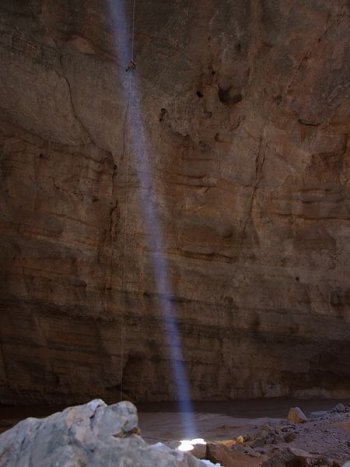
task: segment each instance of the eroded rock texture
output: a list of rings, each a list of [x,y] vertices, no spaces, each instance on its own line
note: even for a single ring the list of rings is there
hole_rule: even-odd
[[[160,443],[149,445],[141,438],[136,407],[128,401],[108,406],[101,400],[96,399],[87,404],[69,408],[43,419],[27,418],[5,433],[0,436],[0,458],[2,466],[35,467],[54,467],[58,466],[67,467],[77,466],[92,467],[112,466],[119,467],[128,466],[161,467],[216,467],[210,462],[200,461],[189,454],[166,446]]]
[[[137,399],[163,399],[175,397],[159,310],[163,300],[171,300],[178,317],[184,346],[184,356],[194,398],[199,399],[317,393],[338,395],[350,392],[350,292],[348,276],[350,256],[349,166],[350,70],[350,3],[338,0],[204,0],[200,2],[152,0],[136,2],[135,45],[136,75],[152,162],[155,198],[160,216],[173,295],[158,297],[149,260],[151,253],[140,202],[140,187],[126,127],[132,122],[122,85],[126,70],[116,62],[116,46],[104,0],[0,0],[0,100],[1,114],[0,137],[0,237],[1,247],[0,344],[0,397],[1,401],[78,400],[94,395],[116,401],[123,373],[123,391]]]

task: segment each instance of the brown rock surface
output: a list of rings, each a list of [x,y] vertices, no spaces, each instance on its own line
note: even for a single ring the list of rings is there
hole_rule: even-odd
[[[350,394],[350,290],[347,276],[350,256],[349,191],[350,6],[344,1],[238,0],[173,1],[137,2],[135,46],[136,70],[146,132],[152,156],[155,196],[160,216],[173,295],[158,297],[150,264],[151,253],[140,206],[139,184],[125,128],[129,118],[120,80],[125,70],[116,66],[115,47],[103,0],[30,0],[0,0],[0,150],[0,241],[1,263],[0,302],[0,401],[77,400],[95,395],[114,401],[120,390],[122,372],[124,392],[137,399],[165,399],[175,397],[159,311],[161,301],[171,300],[178,317],[193,397],[197,399],[317,394],[336,395]]]
[[[218,464],[227,467],[258,467],[262,465],[260,456],[258,457],[249,457],[246,455],[239,452],[235,452],[224,446],[219,444],[213,443],[209,443],[207,447],[207,458],[214,464]]]

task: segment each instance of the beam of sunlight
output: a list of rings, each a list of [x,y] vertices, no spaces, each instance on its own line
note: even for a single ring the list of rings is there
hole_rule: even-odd
[[[196,439],[186,440],[182,440],[180,441],[180,445],[176,448],[180,451],[181,451],[185,452],[192,451],[196,445],[205,445],[207,444],[205,440],[202,438],[194,438]]]
[[[150,164],[150,156],[147,146],[147,140],[143,118],[137,73],[137,68],[126,71],[128,65],[133,58],[133,44],[131,31],[133,27],[128,19],[126,12],[125,0],[106,0],[109,8],[110,20],[118,58],[119,78],[123,88],[125,103],[128,109],[127,122],[127,130],[139,180],[145,224],[148,236],[156,285],[159,296],[166,298],[160,300],[161,314],[172,370],[182,421],[185,436],[192,437],[195,433],[195,427],[189,386],[184,365],[181,340],[175,315],[171,301],[171,288],[168,276],[166,260],[164,256],[162,233],[156,202],[155,190],[152,181],[152,176]]]

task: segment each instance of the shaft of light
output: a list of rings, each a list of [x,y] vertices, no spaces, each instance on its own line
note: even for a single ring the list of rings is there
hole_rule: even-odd
[[[177,395],[185,436],[190,437],[195,434],[195,428],[189,386],[183,361],[182,347],[177,322],[170,298],[171,290],[167,272],[167,265],[165,260],[161,228],[155,200],[155,195],[150,165],[150,156],[147,146],[147,140],[142,115],[140,97],[136,70],[125,71],[128,64],[132,58],[132,41],[129,22],[127,18],[124,0],[107,0],[110,14],[111,26],[115,41],[120,73],[120,81],[123,87],[125,103],[128,107],[127,129],[140,185],[144,218],[148,236],[157,291],[160,297],[164,297],[160,302],[162,320],[166,338]]]

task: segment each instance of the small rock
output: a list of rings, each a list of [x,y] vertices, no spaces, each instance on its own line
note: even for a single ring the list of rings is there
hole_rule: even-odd
[[[301,449],[293,448],[287,448],[280,451],[276,453],[262,464],[262,467],[317,467],[341,467],[336,461],[324,457],[316,456],[312,454]]]
[[[190,454],[199,459],[205,459],[206,457],[207,449],[207,445],[205,444],[197,444],[193,446],[193,450],[189,452],[191,453]]]
[[[293,455],[305,458],[310,458],[312,457],[311,453],[308,453],[307,451],[300,449],[291,447],[287,449],[293,454]]]
[[[207,459],[214,463],[219,463],[228,467],[234,467],[235,465],[234,457],[234,453],[224,445],[220,445],[216,443],[207,443]]]
[[[254,448],[258,447],[262,447],[269,444],[276,444],[283,441],[282,433],[279,430],[269,426],[264,426],[256,435],[255,439],[251,440],[253,441],[249,443],[250,446]]]
[[[296,428],[295,427],[294,425],[285,425],[283,426],[279,429],[283,432],[287,432],[292,431]]]
[[[300,423],[304,423],[307,421],[307,417],[299,407],[294,407],[290,409],[288,415],[288,420],[292,422],[297,424]]]
[[[252,449],[248,454],[243,451],[245,445],[236,445],[235,449],[233,450],[228,449],[226,446],[215,443],[208,443],[207,459],[209,459],[213,464],[218,463],[226,467],[251,467],[260,465],[259,460],[252,459],[252,455],[261,457],[259,453],[255,453]]]
[[[284,437],[284,441],[287,443],[289,443],[295,440],[297,436],[296,435],[295,433],[291,432],[289,433],[287,433]]]
[[[256,451],[250,447],[249,446],[245,446],[243,450],[243,452],[251,457],[260,457],[261,455],[261,453],[257,451]]]
[[[310,465],[309,461],[311,457],[307,452],[296,449],[288,448],[278,452],[269,459],[265,461],[262,465],[262,467],[282,467],[286,466],[301,467],[307,467]]]
[[[267,443],[265,438],[263,438],[257,437],[251,444],[251,446],[254,448],[260,448],[264,447]]]
[[[333,413],[340,413],[347,412],[348,410],[346,406],[342,403],[338,403],[331,411]]]
[[[337,462],[331,459],[326,458],[322,457],[319,457],[311,461],[311,466],[314,467],[341,467],[341,465]]]

